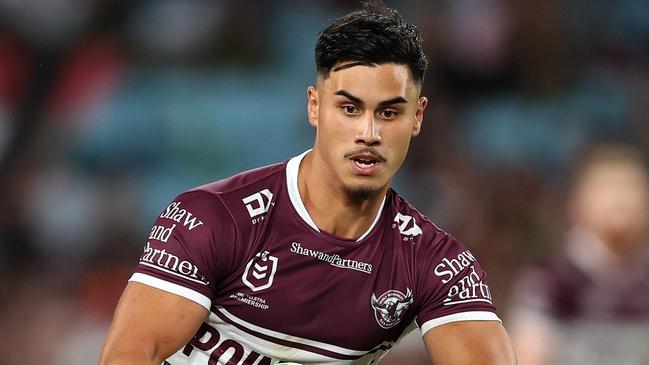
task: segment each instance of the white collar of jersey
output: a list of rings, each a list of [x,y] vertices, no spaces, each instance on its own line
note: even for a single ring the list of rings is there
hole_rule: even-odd
[[[300,195],[298,185],[298,176],[300,164],[305,155],[311,151],[311,148],[303,153],[290,159],[287,164],[286,171],[287,184],[290,201],[299,215],[310,227],[319,232],[320,231],[306,209]],[[376,216],[372,224],[366,232],[359,237],[356,241],[360,241],[366,237],[372,230],[378,222],[385,204],[386,198],[385,196],[382,201]]]

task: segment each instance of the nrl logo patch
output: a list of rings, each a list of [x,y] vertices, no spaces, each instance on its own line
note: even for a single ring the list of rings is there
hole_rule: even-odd
[[[381,295],[377,298],[374,293],[372,293],[371,302],[372,307],[374,310],[375,318],[380,327],[387,329],[392,328],[400,322],[405,311],[412,305],[414,298],[411,290],[407,288],[406,295],[397,290],[389,290]]]
[[[273,280],[277,270],[278,258],[274,256],[270,255],[269,251],[258,252],[247,264],[241,281],[254,292],[269,288],[273,284]]]

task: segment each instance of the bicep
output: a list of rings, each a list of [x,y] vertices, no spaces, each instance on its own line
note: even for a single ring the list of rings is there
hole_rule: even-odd
[[[424,334],[423,339],[431,362],[435,365],[465,364],[470,365],[474,364],[505,365],[516,364],[516,358],[509,338],[503,326],[497,321],[460,321],[445,324],[431,329]]]
[[[206,317],[208,312],[204,307],[186,298],[173,294],[136,282],[129,282],[118,304],[101,356],[101,364],[111,363],[110,359],[126,358],[130,356],[150,359],[154,363],[160,363],[188,342],[196,332]]]

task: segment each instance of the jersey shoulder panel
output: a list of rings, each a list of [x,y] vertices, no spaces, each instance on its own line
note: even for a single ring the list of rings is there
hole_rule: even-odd
[[[284,175],[282,174],[286,167],[286,162],[282,162],[271,165],[264,166],[241,172],[230,177],[197,187],[189,191],[200,190],[220,195],[239,190],[245,190],[251,187],[253,190],[255,186],[262,185],[270,180],[277,179],[278,175]]]
[[[255,232],[245,226],[251,224],[250,219],[266,212],[273,198],[271,191],[276,191],[282,180],[285,162],[240,173],[229,178],[194,188],[177,196],[158,216],[150,234],[132,280],[137,281],[183,296],[200,304],[209,309],[215,296],[223,282],[237,272],[250,252]]]
[[[168,204],[158,216],[150,232],[142,255],[131,280],[140,282],[183,296],[200,304],[209,309],[212,297],[216,288],[216,283],[228,272],[227,259],[237,248],[237,233],[231,216],[217,195],[199,190],[193,190],[181,194]]]
[[[449,234],[437,226],[425,215],[418,210],[411,204],[392,189],[392,205],[393,209],[392,216],[392,224],[396,225],[401,235],[411,237],[413,242],[417,248],[426,247],[433,247],[443,242]]]
[[[414,254],[414,260],[419,296],[417,300],[418,313],[417,322],[423,333],[436,326],[446,323],[464,320],[499,320],[495,313],[490,290],[487,281],[485,272],[469,249],[451,235],[435,225],[432,221],[397,194],[395,201],[396,212],[394,220],[402,236],[411,235]]]
[[[278,195],[285,189],[286,181],[286,162],[283,162],[246,171],[225,179],[201,186],[194,189],[217,194],[232,216],[238,229],[242,234],[242,239],[245,241],[247,235],[252,233],[250,227],[261,221],[275,203]]]
[[[237,250],[227,258],[232,270],[227,271],[231,274],[238,270],[240,265],[254,251],[265,226],[260,224],[269,214],[280,193],[285,190],[286,178],[286,161],[276,164],[260,167],[242,172],[225,179],[194,188],[190,192],[200,191],[216,195],[231,218],[237,237]]]

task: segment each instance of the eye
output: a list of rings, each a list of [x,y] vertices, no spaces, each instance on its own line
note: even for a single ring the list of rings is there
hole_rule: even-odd
[[[388,119],[389,120],[394,119],[398,116],[398,112],[391,110],[387,109],[389,110],[384,110],[379,113],[379,116],[384,119]]]
[[[354,115],[358,114],[359,111],[357,107],[353,105],[349,105],[349,104],[347,105],[343,105],[342,108],[345,113],[350,115]]]

